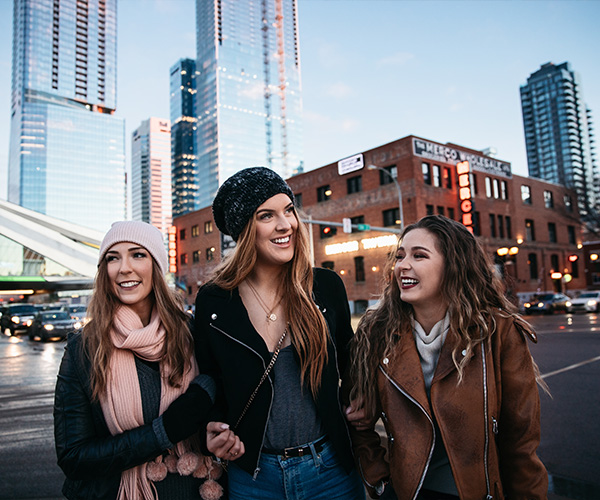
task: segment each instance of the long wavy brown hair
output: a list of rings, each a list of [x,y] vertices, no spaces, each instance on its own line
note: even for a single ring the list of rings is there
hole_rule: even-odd
[[[298,225],[295,236],[295,247],[294,256],[290,262],[282,266],[281,278],[278,287],[283,298],[282,302],[287,320],[290,326],[291,340],[299,355],[302,381],[306,380],[314,397],[319,390],[323,368],[328,359],[327,348],[328,328],[324,318],[312,299],[313,283],[313,272],[310,254],[308,230],[305,224],[300,221],[296,208],[293,209]],[[256,219],[253,215],[240,235],[235,249],[216,270],[210,282],[230,292],[249,276],[253,270],[257,260],[256,243]]]
[[[110,332],[117,309],[123,305],[113,291],[113,285],[108,274],[106,260],[102,259],[99,265],[95,280],[93,293],[88,308],[88,315],[92,318],[83,328],[84,349],[91,362],[91,384],[93,399],[98,400],[100,395],[106,390],[109,373],[109,363],[110,357],[115,348],[110,338]],[[189,326],[189,319],[184,310],[183,300],[177,293],[169,288],[156,261],[152,257],[153,265],[152,279],[153,283],[151,295],[166,333],[165,347],[162,360],[167,362],[173,371],[168,375],[168,383],[174,387],[180,387],[185,373],[191,368],[191,358],[193,351],[193,342]]]
[[[506,299],[501,280],[494,271],[493,264],[475,237],[464,225],[440,215],[425,216],[417,222],[406,227],[399,242],[399,247],[406,234],[416,229],[425,229],[435,236],[437,250],[445,257],[444,273],[440,287],[450,315],[450,327],[466,345],[467,356],[458,356],[458,346],[452,353],[452,358],[458,371],[458,384],[462,381],[464,369],[476,347],[490,337],[496,328],[494,312],[501,308],[504,314],[512,316],[519,328],[526,332],[532,332],[531,326],[518,315],[515,306]],[[374,413],[376,401],[376,377],[379,361],[385,357],[389,357],[398,338],[402,335],[411,335],[413,308],[409,303],[402,301],[399,287],[393,272],[397,257],[394,251],[388,260],[384,274],[383,292],[377,304],[368,310],[361,319],[351,345],[351,376],[354,384],[350,395],[352,400],[362,401],[366,410]]]

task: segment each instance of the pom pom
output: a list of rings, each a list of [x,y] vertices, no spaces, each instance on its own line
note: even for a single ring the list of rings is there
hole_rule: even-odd
[[[146,471],[146,475],[149,480],[153,482],[159,482],[165,479],[167,472],[167,468],[165,464],[161,462],[156,462],[152,461],[147,464]]]
[[[188,476],[192,474],[197,468],[199,464],[199,458],[197,454],[193,452],[186,452],[181,456],[177,462],[177,470],[181,476]]]
[[[203,500],[219,500],[223,493],[223,489],[221,485],[215,481],[211,479],[207,480],[200,486],[199,491],[200,495]]]
[[[199,461],[199,465],[193,473],[193,477],[196,478],[204,479],[208,477],[209,473],[209,467],[210,467],[207,463],[206,459]]]
[[[216,480],[220,479],[223,474],[224,469],[222,465],[217,462],[211,459],[210,458],[211,462],[209,470],[209,477],[212,479]]]
[[[164,463],[166,466],[169,473],[177,473],[177,461],[178,463],[177,457],[171,454],[168,454],[164,459]]]

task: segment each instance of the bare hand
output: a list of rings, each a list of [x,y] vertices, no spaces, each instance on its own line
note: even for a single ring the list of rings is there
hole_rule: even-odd
[[[221,422],[209,422],[207,426],[207,448],[212,454],[219,458],[231,461],[236,460],[245,453],[245,449],[244,445],[236,434],[229,429],[229,425]]]
[[[363,406],[361,402],[355,400],[351,402],[350,406],[346,407],[344,412],[346,419],[351,426],[355,429],[359,431],[363,431],[372,428],[375,422],[374,418],[368,416],[366,411]]]

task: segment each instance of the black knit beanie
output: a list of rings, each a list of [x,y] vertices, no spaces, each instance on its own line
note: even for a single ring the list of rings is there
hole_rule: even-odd
[[[281,193],[288,195],[291,201],[295,201],[293,193],[289,185],[274,171],[265,167],[251,167],[239,171],[224,182],[218,191],[212,205],[213,216],[217,226],[222,233],[229,235],[236,241],[244,228],[259,206],[272,197]]]

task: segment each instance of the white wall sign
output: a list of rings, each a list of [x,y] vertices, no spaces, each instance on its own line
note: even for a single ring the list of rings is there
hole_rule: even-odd
[[[338,163],[338,171],[339,175],[343,175],[352,172],[362,169],[364,166],[364,162],[363,155],[362,153],[340,160]]]

